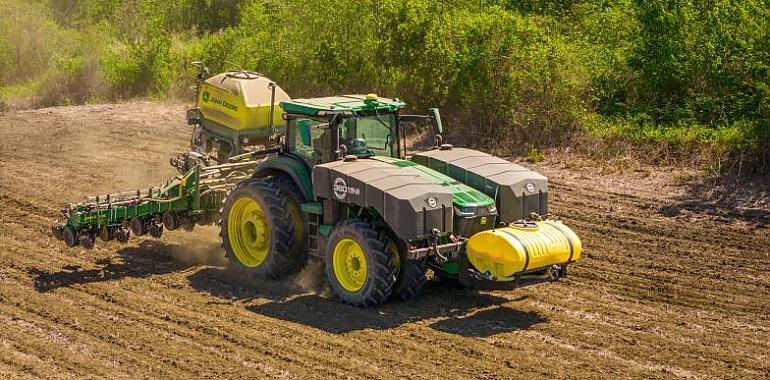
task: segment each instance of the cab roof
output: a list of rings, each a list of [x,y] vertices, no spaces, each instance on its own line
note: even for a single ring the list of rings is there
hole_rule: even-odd
[[[373,111],[381,111],[394,112],[404,107],[406,104],[398,99],[381,98],[372,94],[368,95],[348,95],[328,97],[301,99],[293,99],[280,102],[280,107],[287,113],[300,114],[312,116],[317,116],[341,113],[346,114],[352,114],[360,112]]]

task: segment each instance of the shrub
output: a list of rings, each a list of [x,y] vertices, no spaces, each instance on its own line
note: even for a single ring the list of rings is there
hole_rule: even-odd
[[[140,96],[187,96],[193,75],[186,64],[201,59],[215,72],[240,67],[268,74],[294,97],[373,92],[406,100],[412,113],[433,106],[441,106],[451,139],[506,154],[524,154],[545,146],[596,147],[584,139],[605,139],[609,146],[622,139],[668,159],[691,159],[693,151],[711,152],[712,158],[763,151],[770,121],[770,12],[765,0],[714,0],[706,6],[694,0],[622,0],[614,2],[595,0],[536,0],[514,1],[492,0],[293,0],[86,0],[36,1],[6,0],[0,11],[0,99],[34,98],[33,105],[61,104]]]

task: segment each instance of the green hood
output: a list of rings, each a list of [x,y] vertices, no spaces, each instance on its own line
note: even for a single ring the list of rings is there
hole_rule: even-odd
[[[422,178],[445,187],[449,188],[452,194],[454,205],[461,208],[474,207],[485,207],[494,205],[494,199],[483,193],[450,177],[439,172],[411,161],[381,156],[374,156],[369,158],[393,165],[397,167],[408,167],[417,171]]]

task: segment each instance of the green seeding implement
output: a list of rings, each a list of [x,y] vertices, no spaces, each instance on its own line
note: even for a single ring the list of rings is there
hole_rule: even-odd
[[[86,197],[85,202],[67,206],[52,231],[69,246],[93,247],[94,239],[128,241],[130,235],[160,237],[164,229],[190,229],[196,224],[218,223],[225,253],[232,269],[250,276],[277,279],[299,270],[311,258],[322,261],[332,292],[344,303],[361,306],[378,305],[390,299],[405,300],[418,295],[426,281],[429,268],[439,277],[455,279],[468,286],[524,286],[566,277],[568,265],[581,258],[581,240],[564,224],[548,219],[547,178],[523,167],[482,152],[442,143],[443,127],[438,109],[430,109],[426,115],[404,115],[402,101],[370,95],[352,95],[294,100],[270,80],[254,72],[239,70],[207,78],[207,70],[199,64],[200,71],[196,107],[187,111],[188,123],[194,127],[190,150],[171,161],[181,174],[156,188]],[[432,127],[435,144],[434,149],[406,154],[406,124],[423,123]]]
[[[114,239],[126,243],[131,235],[141,236],[149,233],[152,237],[159,238],[164,229],[173,230],[180,228],[191,229],[196,224],[211,224],[217,220],[219,209],[229,190],[238,182],[248,178],[256,162],[249,161],[213,166],[194,166],[163,185],[140,190],[86,197],[84,202],[70,205],[62,210],[62,217],[55,225],[53,231],[55,236],[71,247],[79,244],[87,248],[92,247],[97,236],[105,242]],[[191,158],[187,156],[174,159],[183,165],[182,160]]]

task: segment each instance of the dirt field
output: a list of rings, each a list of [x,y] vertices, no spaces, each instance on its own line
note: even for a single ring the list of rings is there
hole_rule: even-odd
[[[760,186],[741,188],[755,202],[741,208],[725,208],[700,197],[679,176],[664,169],[628,171],[623,174],[606,174],[575,163],[546,162],[538,168],[551,178],[551,210],[581,236],[586,252],[567,280],[517,290],[476,293],[433,281],[418,300],[370,309],[349,308],[329,298],[314,266],[293,279],[275,284],[246,281],[226,273],[214,228],[166,233],[161,241],[136,237],[127,245],[98,242],[94,250],[68,249],[50,236],[49,228],[59,208],[88,194],[150,186],[175,174],[167,162],[173,153],[185,149],[189,133],[182,106],[141,103],[56,108],[0,115],[0,378],[82,377],[139,377],[168,378],[231,377],[305,379],[322,378],[498,379],[531,377],[586,378],[618,377],[673,378],[769,378],[770,370],[770,208],[757,196]]]

